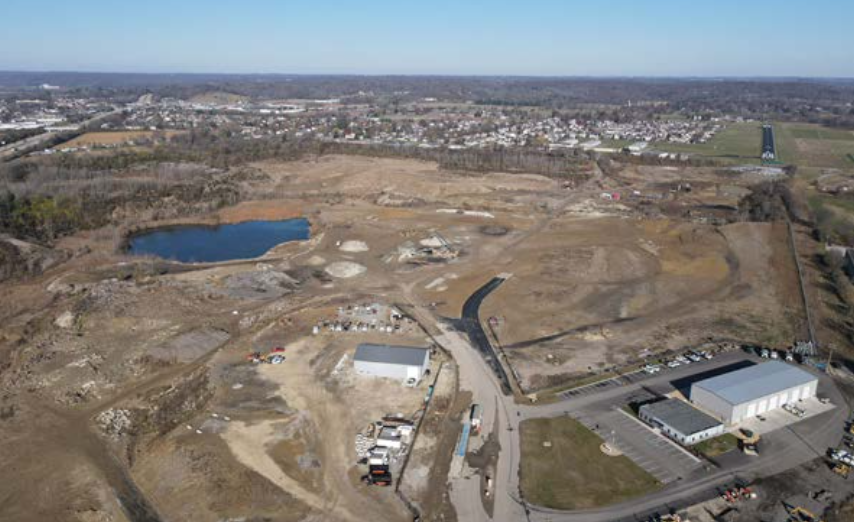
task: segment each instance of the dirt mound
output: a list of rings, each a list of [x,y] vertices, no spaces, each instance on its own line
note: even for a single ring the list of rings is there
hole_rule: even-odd
[[[353,240],[349,240],[343,242],[338,249],[344,252],[355,253],[365,252],[369,250],[368,244],[363,241]]]
[[[331,263],[325,270],[330,276],[337,278],[352,278],[363,274],[367,271],[366,267],[357,263],[345,261]]]

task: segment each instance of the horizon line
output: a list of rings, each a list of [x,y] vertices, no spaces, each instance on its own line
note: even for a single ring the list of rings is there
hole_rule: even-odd
[[[165,76],[198,76],[271,77],[349,77],[372,78],[493,78],[538,79],[627,79],[631,80],[656,79],[691,80],[839,80],[854,81],[854,76],[814,76],[792,75],[657,75],[656,74],[632,75],[605,74],[599,75],[569,74],[564,75],[556,74],[494,74],[428,73],[374,73],[316,72],[312,73],[300,72],[177,72],[161,71],[119,71],[45,69],[41,70],[0,68],[0,74],[50,74]]]

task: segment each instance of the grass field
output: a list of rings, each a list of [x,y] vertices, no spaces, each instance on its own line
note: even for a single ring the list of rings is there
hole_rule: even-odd
[[[700,442],[693,447],[696,450],[708,458],[713,458],[728,452],[738,447],[738,438],[729,432],[722,435],[708,440]]]
[[[780,123],[775,124],[778,154],[781,161],[809,168],[827,168],[850,169],[854,166],[854,132],[843,130],[826,128],[818,125],[801,123]]]
[[[704,144],[654,143],[653,148],[660,151],[679,153],[685,153],[723,160],[727,160],[742,163],[756,163],[760,162],[761,146],[761,125],[757,123],[737,123],[729,126],[714,136],[712,140]]]
[[[577,421],[568,417],[526,420],[520,425],[522,454],[520,472],[520,482],[522,491],[529,502],[546,507],[569,510],[591,508],[614,504],[654,492],[662,486],[657,480],[625,456],[611,457],[605,455],[600,451],[601,439]],[[551,447],[545,447],[544,442],[551,442]]]

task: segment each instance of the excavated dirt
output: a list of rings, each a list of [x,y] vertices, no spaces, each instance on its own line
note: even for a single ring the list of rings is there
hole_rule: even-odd
[[[355,376],[350,358],[359,341],[429,346],[424,333],[312,332],[313,327],[348,305],[370,302],[419,305],[441,317],[456,318],[469,295],[498,273],[514,274],[482,304],[482,318],[496,317],[495,333],[526,389],[537,389],[636,357],[639,351],[673,348],[715,335],[781,345],[798,329],[797,287],[783,226],[764,223],[732,223],[725,211],[753,181],[748,176],[709,169],[629,167],[608,178],[600,174],[572,189],[544,176],[503,174],[460,175],[420,161],[325,156],[294,162],[262,162],[243,183],[255,200],[181,220],[208,223],[307,216],[312,222],[312,239],[272,249],[262,260],[229,262],[201,267],[122,257],[115,252],[115,230],[86,231],[58,242],[62,261],[0,285],[0,440],[15,451],[0,451],[0,520],[218,521],[223,520],[411,520],[411,514],[391,489],[366,487],[360,482],[353,437],[388,412],[411,415],[421,407],[426,389]],[[425,420],[424,440],[413,459],[412,495],[427,520],[455,520],[445,481],[460,422],[470,403],[453,385],[436,396],[435,414]],[[278,345],[287,348],[281,365],[255,365],[245,358],[251,351],[267,352]],[[602,191],[644,194],[606,202]],[[176,217],[166,212],[159,222],[147,214],[139,219],[154,227]],[[672,192],[682,180],[697,185],[691,192]],[[714,217],[696,210],[715,205]],[[491,459],[484,454],[482,466],[487,475]]]

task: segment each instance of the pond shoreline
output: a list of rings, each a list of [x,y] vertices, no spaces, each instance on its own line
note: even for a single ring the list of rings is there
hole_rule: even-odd
[[[312,224],[308,218],[298,217],[289,219],[271,220],[256,219],[233,223],[200,220],[194,223],[163,223],[158,226],[143,227],[124,234],[119,248],[120,252],[133,257],[152,256],[168,261],[196,264],[203,264],[263,258],[267,253],[284,244],[310,240],[312,236]]]

